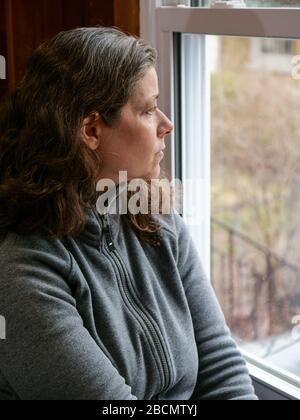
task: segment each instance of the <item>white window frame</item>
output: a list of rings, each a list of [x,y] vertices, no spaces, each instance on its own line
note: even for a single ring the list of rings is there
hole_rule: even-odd
[[[182,60],[194,60],[197,67],[199,82],[196,86],[195,96],[200,94],[200,119],[198,105],[193,116],[193,109],[189,109],[189,121],[194,121],[196,133],[188,132],[189,135],[196,135],[200,142],[201,156],[188,156],[196,161],[192,166],[199,172],[194,175],[196,179],[199,175],[205,180],[205,203],[204,218],[200,231],[196,233],[202,242],[198,244],[201,258],[207,274],[210,279],[210,192],[210,134],[209,130],[210,122],[209,89],[205,89],[209,81],[207,66],[204,65],[206,56],[205,35],[212,35],[300,39],[300,9],[257,8],[241,9],[215,9],[195,7],[189,7],[189,0],[140,0],[141,18],[141,37],[147,39],[157,49],[159,58],[157,67],[161,94],[159,105],[173,122],[175,117],[174,100],[174,72],[173,33],[194,34],[200,34],[199,43],[193,51],[192,55],[182,57]],[[262,365],[250,355],[244,354],[248,362],[250,372],[256,385],[268,399],[300,399],[300,394],[298,378],[293,378],[283,372]],[[175,178],[175,153],[174,142],[175,134],[173,131],[170,145],[165,161],[167,171]],[[189,128],[186,124],[182,128],[182,138],[187,135]],[[188,172],[186,166],[183,172],[184,178]],[[186,105],[183,97],[183,113]],[[183,149],[183,161],[187,158]],[[165,4],[174,4],[166,7]],[[177,4],[184,5],[179,8]]]
[[[193,206],[191,194],[183,194],[183,217],[189,225],[191,217],[194,225],[191,231],[194,240],[197,246],[206,275],[210,278],[210,152],[209,131],[210,125],[208,109],[210,109],[209,103],[210,99],[209,76],[206,67],[201,65],[198,59],[198,71],[202,73],[198,80],[197,89],[202,93],[198,95],[197,109],[194,107],[194,113],[189,109],[185,116],[190,122],[195,120],[197,124],[186,123],[182,128],[182,139],[189,138],[199,138],[199,130],[202,141],[198,143],[199,156],[206,156],[195,166],[198,170],[198,174],[191,174],[187,162],[198,154],[191,155],[187,153],[189,149],[183,144],[182,150],[186,155],[183,160],[183,180],[191,180],[200,183],[201,193],[201,199],[205,205],[201,207],[201,212],[188,217],[188,213]],[[184,32],[180,29],[176,31],[176,25],[169,29],[165,22],[169,19],[168,13],[179,12],[175,19],[180,19],[181,11],[190,12],[189,5],[191,0],[140,0],[141,20],[141,37],[149,41],[158,51],[159,58],[157,67],[161,94],[158,102],[160,107],[172,121],[175,121],[174,97],[173,48],[173,32]],[[170,142],[171,146],[167,148],[163,164],[171,178],[175,180],[175,131],[173,131]],[[194,46],[197,50],[197,55],[204,63],[207,52],[205,46],[205,36],[200,40],[194,39]],[[182,88],[182,109],[184,113],[186,108],[184,101],[188,91],[192,92],[192,86],[188,84]],[[193,60],[194,51],[181,57],[182,63]],[[183,186],[187,188],[192,188],[194,184],[190,183]],[[199,109],[203,111],[199,120]],[[168,6],[177,2],[178,6]]]

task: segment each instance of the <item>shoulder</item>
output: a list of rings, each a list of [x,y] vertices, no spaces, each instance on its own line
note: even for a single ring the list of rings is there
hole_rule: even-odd
[[[22,278],[23,274],[33,277],[47,278],[47,274],[54,271],[67,279],[71,270],[71,258],[69,253],[61,241],[59,240],[50,241],[38,235],[26,235],[28,236],[19,235],[13,232],[10,232],[0,238],[0,264],[1,268],[0,275],[0,286],[4,284],[9,280],[11,282],[18,282]]]
[[[160,223],[162,230],[170,235],[176,240],[178,240],[180,236],[183,232],[187,232],[187,227],[186,223],[183,218],[178,212],[176,208],[172,208],[170,212],[171,213],[165,214],[155,215],[156,220]]]
[[[69,258],[69,253],[61,240],[57,239],[52,241],[38,235],[20,235],[13,232],[10,232],[0,239],[0,258],[12,258],[16,256],[20,257],[22,254],[25,257],[31,256],[37,258],[50,258],[52,255],[54,259],[63,259],[66,264]]]
[[[155,215],[155,218],[159,223],[161,227],[160,235],[163,242],[166,247],[171,250],[177,263],[180,256],[189,246],[191,239],[191,235],[189,231],[188,227],[182,216],[178,212],[174,207],[169,214],[165,214]]]

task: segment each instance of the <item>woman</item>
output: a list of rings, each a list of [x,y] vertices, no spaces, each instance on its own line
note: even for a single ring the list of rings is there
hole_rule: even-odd
[[[120,171],[126,171],[129,180],[142,179],[148,184],[160,175],[161,150],[165,147],[164,139],[173,129],[172,122],[157,108],[158,82],[155,67],[156,51],[140,39],[126,35],[115,28],[79,28],[61,33],[38,48],[29,60],[26,74],[1,114],[0,136],[0,262],[0,312],[6,321],[6,339],[0,341],[0,399],[96,399],[100,400],[203,399],[256,399],[246,366],[231,336],[210,284],[204,276],[197,252],[186,225],[174,209],[168,214],[121,214],[119,207],[116,214],[98,212],[97,182],[105,178],[117,182]],[[118,196],[122,193],[118,183]]]

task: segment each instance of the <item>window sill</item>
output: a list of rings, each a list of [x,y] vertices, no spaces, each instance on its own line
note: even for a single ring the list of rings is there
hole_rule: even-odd
[[[289,381],[287,377],[284,379],[279,372],[277,376],[274,369],[274,373],[264,368],[263,364],[258,363],[252,359],[250,360],[249,356],[244,354],[245,359],[246,357],[247,364],[249,371],[254,383],[258,397],[263,400],[300,400],[300,390],[296,383],[291,383],[295,381]]]

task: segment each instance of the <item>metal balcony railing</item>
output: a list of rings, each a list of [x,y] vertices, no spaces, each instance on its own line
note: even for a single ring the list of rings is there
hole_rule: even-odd
[[[217,219],[212,218],[212,282],[224,311],[228,324],[236,335],[245,340],[253,340],[267,337],[290,330],[292,317],[300,313],[300,267],[275,254],[265,247]]]

